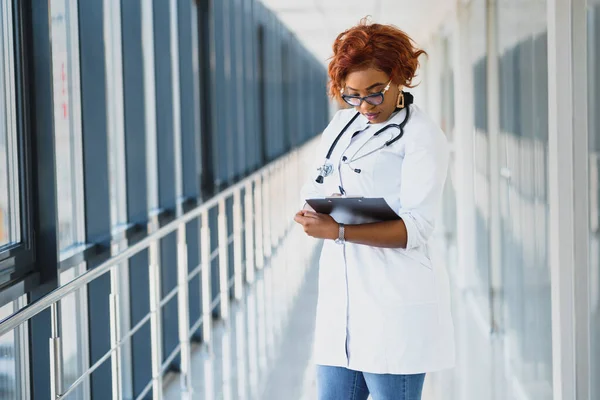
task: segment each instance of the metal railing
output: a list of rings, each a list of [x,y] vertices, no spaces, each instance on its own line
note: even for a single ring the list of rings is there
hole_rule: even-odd
[[[306,171],[304,159],[312,153],[317,141],[313,140],[304,146],[285,155],[207,201],[161,227],[158,226],[158,217],[151,221],[148,236],[115,255],[106,261],[0,321],[0,337],[28,323],[30,319],[49,308],[51,315],[50,362],[49,368],[51,399],[62,399],[75,391],[110,357],[112,381],[112,399],[122,399],[120,350],[145,324],[150,322],[152,375],[151,380],[135,399],[142,399],[152,390],[153,400],[161,400],[163,377],[176,356],[180,355],[181,390],[183,398],[189,398],[191,391],[191,338],[201,327],[203,342],[210,345],[214,310],[219,306],[219,317],[225,320],[229,314],[231,288],[236,301],[242,297],[245,283],[254,283],[256,270],[261,270],[275,249],[293,225],[293,216],[299,204],[299,190]],[[60,300],[107,274],[110,276],[110,349],[67,387],[63,387],[63,375]],[[119,324],[120,318],[119,268],[125,268],[130,258],[146,249],[149,255],[150,312],[127,332],[120,332]],[[161,275],[160,240],[171,233],[177,233],[177,286],[165,296],[161,296]],[[162,355],[162,328],[161,307],[177,294],[178,328],[179,343],[167,358]],[[188,256],[186,234],[186,224],[194,220],[200,221],[200,264],[192,270],[188,270]],[[202,314],[196,321],[189,321],[189,282],[200,274]],[[218,256],[219,293],[211,293],[211,266]],[[233,231],[229,232],[227,202],[232,198]],[[210,226],[209,214],[213,208],[217,209],[217,226]],[[217,230],[217,248],[211,253],[211,232]],[[229,260],[229,245],[233,245],[233,260]],[[229,263],[233,263],[233,274],[230,273]]]

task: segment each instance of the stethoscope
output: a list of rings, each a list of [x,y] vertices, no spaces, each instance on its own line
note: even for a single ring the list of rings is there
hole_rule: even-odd
[[[392,123],[385,126],[374,133],[372,137],[376,137],[387,130],[393,128],[398,129],[399,133],[386,142],[381,146],[371,151],[356,158],[353,158],[348,161],[347,157],[343,156],[343,161],[348,164],[353,161],[363,158],[394,143],[402,137],[404,133],[404,128],[410,116],[410,108],[409,106],[412,102],[412,96],[405,92],[406,114],[402,122],[399,124]],[[323,165],[318,168],[319,174],[316,180],[317,183],[322,184],[325,178],[333,173],[333,164],[329,160],[338,142],[346,131],[358,117],[361,113],[357,112],[349,122],[344,127],[337,136],[331,145],[328,151]],[[361,169],[355,168],[350,168],[356,173],[361,173]],[[367,141],[355,152],[355,156],[363,147],[368,141]]]

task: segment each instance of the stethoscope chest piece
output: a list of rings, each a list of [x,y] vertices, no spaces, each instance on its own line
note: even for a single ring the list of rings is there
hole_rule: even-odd
[[[325,162],[322,166],[318,168],[319,174],[317,181],[318,183],[322,183],[324,177],[330,176],[333,173],[334,165],[328,162]]]

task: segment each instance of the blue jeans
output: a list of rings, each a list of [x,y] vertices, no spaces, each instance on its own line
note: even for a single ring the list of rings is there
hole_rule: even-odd
[[[317,365],[317,372],[318,400],[366,400],[370,393],[373,400],[420,400],[424,381],[425,374],[403,375],[381,374],[365,373],[340,367],[325,366]]]

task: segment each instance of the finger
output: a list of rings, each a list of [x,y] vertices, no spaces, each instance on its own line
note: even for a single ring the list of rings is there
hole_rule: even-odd
[[[313,211],[309,211],[307,210],[305,211],[304,212],[304,217],[317,219],[318,217],[319,219],[319,214]]]
[[[296,222],[304,226],[306,226],[308,224],[309,220],[307,217],[300,216],[296,216],[294,219]]]

